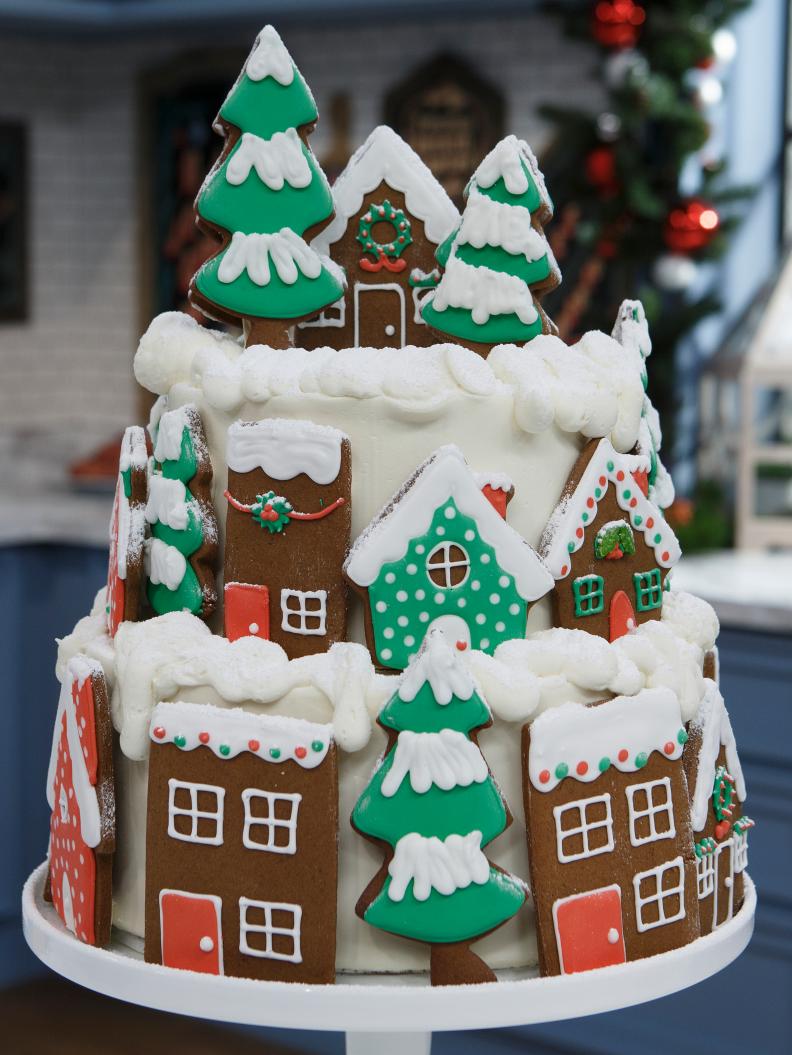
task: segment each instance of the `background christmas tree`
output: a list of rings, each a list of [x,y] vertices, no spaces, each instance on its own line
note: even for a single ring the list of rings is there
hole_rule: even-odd
[[[435,292],[427,296],[422,312],[423,319],[443,339],[450,337],[485,355],[497,343],[523,343],[553,328],[539,306],[537,296],[559,284],[560,276],[542,227],[552,216],[552,206],[536,162],[526,144],[512,135],[499,142],[480,164],[465,191],[466,203],[460,225],[439,248],[436,257],[445,270]]]
[[[556,204],[556,221],[550,233],[550,242],[564,274],[564,290],[548,295],[546,306],[567,342],[592,328],[609,332],[620,301],[638,296],[646,309],[654,349],[649,392],[662,420],[667,451],[673,444],[674,354],[678,342],[702,319],[721,307],[716,295],[688,293],[700,263],[722,254],[735,221],[727,206],[748,193],[746,189],[723,186],[723,163],[710,144],[709,107],[722,97],[722,73],[737,49],[726,23],[751,4],[749,0],[668,0],[643,7],[632,0],[602,0],[565,9],[562,15],[569,35],[594,41],[600,48],[599,71],[607,100],[596,112],[546,105],[541,110],[556,128],[544,165]],[[695,193],[681,191],[695,186]]]
[[[432,984],[495,980],[489,968],[467,948],[467,942],[500,926],[517,912],[527,896],[521,882],[492,866],[480,851],[511,823],[506,806],[476,742],[475,732],[491,724],[490,714],[461,659],[439,630],[431,631],[397,691],[382,710],[377,721],[390,736],[387,752],[353,810],[352,823],[361,834],[395,848],[389,867],[378,874],[361,897],[356,911],[369,923],[381,929],[431,944]]]
[[[265,343],[276,348],[290,346],[290,324],[322,309],[342,296],[343,283],[339,270],[306,243],[332,219],[333,203],[329,185],[306,141],[318,117],[313,97],[276,31],[269,25],[262,30],[240,76],[220,109],[215,128],[226,137],[226,146],[197,196],[196,207],[199,225],[222,238],[222,248],[195,273],[190,298],[211,317],[245,327],[246,344]]]

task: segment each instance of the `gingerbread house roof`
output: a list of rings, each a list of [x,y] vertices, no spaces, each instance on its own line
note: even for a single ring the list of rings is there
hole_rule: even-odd
[[[327,485],[337,478],[341,466],[343,442],[348,438],[340,430],[308,421],[270,418],[252,422],[239,420],[228,428],[226,459],[229,468],[237,472],[245,473],[260,468],[275,480],[289,480],[303,472],[319,485]]]
[[[408,211],[413,216],[423,222],[427,237],[436,244],[441,243],[461,221],[458,211],[442,187],[422,160],[400,136],[387,126],[379,126],[373,130],[361,147],[355,152],[332,188],[335,210],[335,218],[311,243],[321,253],[327,253],[330,246],[342,237],[350,220],[361,210],[365,196],[377,188],[383,180],[390,187],[404,194]]]
[[[70,660],[64,673],[55,721],[47,779],[47,800],[51,809],[56,809],[55,793],[59,750],[64,716],[66,721],[66,734],[71,767],[72,785],[79,809],[81,837],[87,846],[98,847],[102,838],[102,821],[99,800],[96,787],[91,783],[79,729],[73,690],[74,685],[81,689],[86,679],[93,677],[104,677],[101,664],[81,654]]]
[[[715,682],[707,679],[706,690],[696,715],[691,722],[691,728],[700,731],[701,743],[698,752],[695,786],[692,790],[692,801],[691,818],[694,831],[702,831],[706,825],[713,787],[713,779],[721,747],[725,748],[726,762],[729,774],[734,778],[737,797],[741,803],[746,799],[746,786],[736,746],[735,738],[723,698]]]
[[[632,696],[622,696],[594,706],[575,703],[567,703],[544,712],[531,724],[528,775],[532,784],[538,791],[551,792],[567,776],[584,783],[591,783],[612,766],[622,773],[635,773],[646,765],[654,751],[671,760],[680,759],[686,739],[678,696],[668,687],[647,688]]]
[[[421,468],[413,480],[356,540],[345,566],[346,575],[359,586],[366,588],[374,583],[383,564],[396,561],[403,557],[411,540],[426,533],[436,509],[452,498],[460,511],[475,521],[482,539],[494,549],[499,566],[514,578],[517,590],[525,602],[536,601],[552,588],[552,579],[540,558],[516,531],[508,525],[482,493],[475,476],[468,466],[461,451],[455,445],[441,447]]]
[[[670,568],[678,561],[681,551],[677,538],[658,507],[644,493],[632,475],[648,472],[650,465],[648,456],[622,454],[617,452],[608,438],[603,438],[598,444],[575,486],[563,495],[548,523],[543,537],[541,553],[555,580],[565,579],[571,569],[570,556],[583,545],[586,529],[596,520],[598,505],[610,486],[614,486],[617,503],[627,516],[632,527],[643,535],[645,543],[653,549],[657,563],[664,568]]]

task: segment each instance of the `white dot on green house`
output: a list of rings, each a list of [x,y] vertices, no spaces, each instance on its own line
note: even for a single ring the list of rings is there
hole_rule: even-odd
[[[394,629],[390,627],[384,629],[383,636],[387,639],[392,639],[395,633]]]
[[[418,589],[415,593],[415,598],[420,601],[424,600],[426,596],[426,592],[422,589]]]
[[[385,577],[386,583],[391,584],[395,583],[396,575],[392,572],[388,572]]]
[[[483,625],[486,621],[486,616],[482,613],[476,614],[476,623],[479,625]]]
[[[417,573],[417,564],[411,563],[406,566],[406,570],[409,575],[413,575]]]
[[[509,610],[510,614],[514,615],[518,615],[520,611],[520,607],[517,603],[510,604]]]
[[[504,575],[499,578],[499,585],[503,588],[508,587],[510,582],[508,576]]]
[[[401,602],[407,601],[408,597],[407,592],[403,590],[399,590],[396,595],[396,599]]]
[[[456,510],[452,507],[447,507],[444,514],[446,518],[450,520],[456,518]]]
[[[434,597],[435,603],[440,604],[444,603],[446,597],[441,593],[436,593]]]
[[[420,622],[425,623],[429,621],[430,617],[427,612],[421,612],[419,616]]]
[[[397,621],[399,626],[403,628],[407,626],[409,622],[408,618],[405,616],[400,616]]]
[[[457,604],[459,608],[465,608],[467,603],[466,598],[462,597],[458,599]]]
[[[474,579],[471,583],[471,588],[473,591],[477,591],[480,589],[481,585],[479,581]]]
[[[383,601],[378,601],[375,607],[378,612],[383,613],[387,610],[387,604]]]
[[[498,593],[491,594],[489,599],[491,604],[495,605],[499,604],[501,599]]]
[[[424,545],[420,544],[416,545],[415,550],[416,554],[423,555],[421,554],[425,553],[425,549]]]
[[[500,621],[495,624],[495,628],[497,632],[502,633],[505,629],[505,625],[506,624],[501,621]]]
[[[380,655],[385,660],[389,660],[392,656],[392,651],[389,649],[382,649]]]
[[[469,541],[473,541],[475,538],[475,532],[471,529],[467,529],[464,535],[465,540]]]
[[[435,530],[435,533],[439,536],[444,536],[445,534],[445,529],[442,525],[438,525]]]
[[[489,553],[482,553],[480,559],[482,564],[488,564],[491,559]]]
[[[480,643],[481,650],[482,649],[486,649],[490,646],[490,642],[489,639],[483,638]]]

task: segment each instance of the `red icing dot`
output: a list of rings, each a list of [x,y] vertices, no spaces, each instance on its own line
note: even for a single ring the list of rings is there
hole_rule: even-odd
[[[669,559],[669,555],[668,551],[664,551],[661,556],[662,561],[668,561]]]
[[[561,571],[561,575],[564,576],[567,574],[568,570],[568,565],[564,564],[566,565],[563,565]]]
[[[637,504],[637,500],[636,498],[632,498],[629,503],[630,507],[634,509]]]
[[[162,739],[166,736],[166,731],[164,727],[159,726],[154,728],[153,733],[154,737],[158,739]]]
[[[588,764],[584,761],[580,761],[576,767],[576,771],[578,775],[582,776],[586,774],[588,770]]]
[[[259,750],[260,746],[260,742],[256,739],[252,739],[248,741],[248,747],[250,751],[255,752]]]
[[[668,755],[673,754],[674,750],[674,742],[668,741],[664,746],[664,752]]]
[[[457,650],[461,651],[465,651],[467,648],[467,642],[459,639],[456,643]]]
[[[595,503],[593,498],[589,497],[586,504],[588,508],[593,508]]]
[[[621,749],[618,753],[617,757],[620,762],[626,762],[629,756],[629,752],[625,749]]]
[[[599,484],[602,486],[606,485],[607,481],[605,476],[600,476],[599,480]]]
[[[305,758],[307,754],[307,749],[303,746],[299,746],[295,748],[295,756],[300,759]]]
[[[579,538],[583,538],[583,529],[579,526],[576,531],[576,536]]]
[[[654,521],[652,517],[649,517],[646,522],[646,527],[647,529],[651,529],[654,525]]]
[[[198,737],[199,741],[203,744],[207,744],[210,739],[210,734],[207,732],[200,732]]]
[[[550,771],[546,769],[541,771],[539,775],[539,779],[540,783],[544,784],[548,782],[550,778]]]
[[[617,475],[617,480],[619,481],[623,481],[625,477],[625,475],[623,471],[619,470],[616,475]]]

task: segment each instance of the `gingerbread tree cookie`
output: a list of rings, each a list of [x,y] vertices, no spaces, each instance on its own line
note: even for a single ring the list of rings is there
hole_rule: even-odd
[[[541,226],[552,216],[552,206],[535,159],[527,144],[511,135],[497,144],[475,172],[466,191],[467,199],[460,226],[438,249],[437,260],[446,269],[434,293],[428,294],[422,308],[423,320],[444,339],[452,338],[484,356],[498,343],[524,343],[543,332],[554,332],[554,328],[539,306],[538,297],[559,285],[560,273]]]
[[[614,641],[646,620],[660,618],[667,575],[680,556],[679,543],[659,508],[647,497],[650,462],[647,456],[619,454],[608,438],[589,440],[573,469],[566,488],[546,528],[540,550],[556,582],[553,594],[554,626],[582,629]]]
[[[135,621],[139,618],[143,594],[144,568],[144,543],[146,532],[147,471],[148,455],[145,431],[139,425],[126,428],[122,441],[119,464],[119,471],[111,520],[107,591],[107,624],[109,636],[114,637],[121,621]]]
[[[222,239],[221,249],[196,272],[190,291],[191,300],[210,317],[243,325],[247,344],[264,343],[281,349],[290,346],[289,326],[340,299],[345,284],[341,272],[307,243],[334,215],[329,185],[306,141],[319,116],[312,95],[273,26],[264,27],[240,75],[221,108],[214,127],[226,137],[226,146],[197,196],[196,208],[199,225]]]
[[[66,927],[87,944],[104,947],[110,939],[112,904],[112,863],[115,846],[115,800],[112,731],[107,685],[101,665],[83,655],[78,655],[69,662],[63,680],[55,723],[47,782],[47,797],[51,812],[50,829],[48,893]]]
[[[499,927],[519,911],[527,897],[524,883],[491,864],[482,849],[511,824],[510,814],[477,744],[477,732],[491,724],[490,714],[458,652],[438,629],[432,631],[399,687],[379,715],[378,722],[388,735],[387,751],[353,810],[352,822],[357,831],[388,849],[388,859],[361,897],[355,910],[362,919],[381,930],[430,944],[432,985],[494,981],[494,974],[469,948],[469,943]]]
[[[157,615],[172,611],[187,611],[206,619],[214,609],[217,601],[214,571],[217,555],[217,524],[211,500],[212,468],[200,415],[194,405],[189,404],[163,414],[158,423],[153,459],[157,468],[150,476],[146,518],[151,526],[151,535],[146,544],[147,594],[150,603]]]

